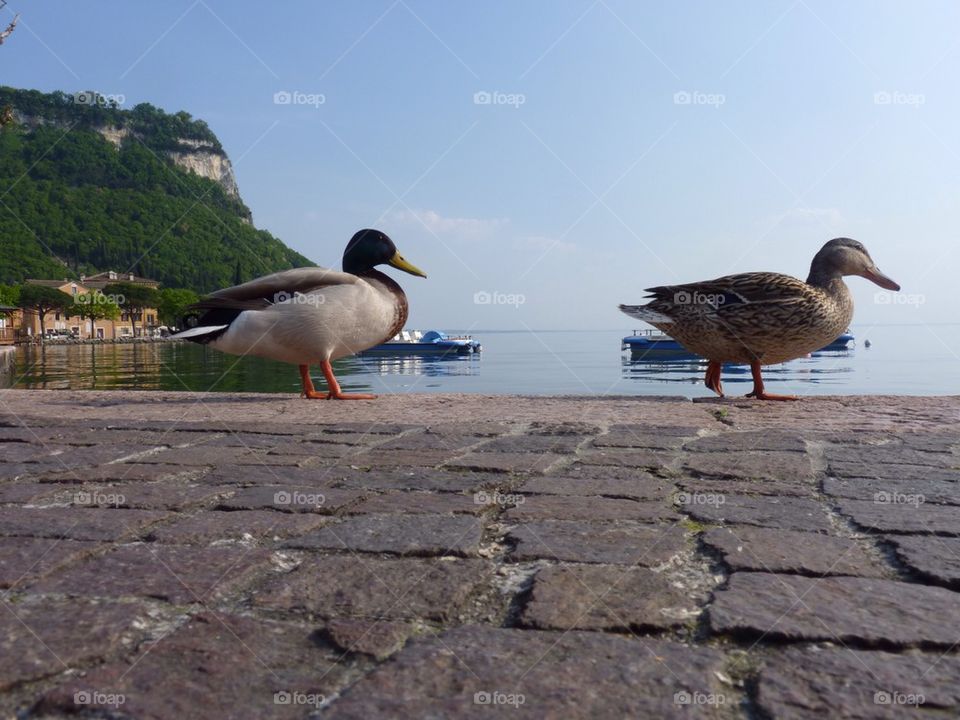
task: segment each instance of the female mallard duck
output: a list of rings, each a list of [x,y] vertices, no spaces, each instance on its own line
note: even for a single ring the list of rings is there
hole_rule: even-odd
[[[224,352],[239,355],[253,355],[299,365],[304,395],[311,399],[373,399],[375,395],[342,393],[330,361],[356,353],[386,341],[402,329],[408,316],[408,303],[402,288],[387,275],[373,268],[385,263],[416,276],[427,277],[424,273],[404,259],[388,236],[376,230],[366,229],[356,233],[348,243],[343,256],[343,272],[318,267],[300,268],[279,272],[212,293],[193,307],[205,311],[195,327],[181,333],[177,337],[205,344]],[[315,391],[308,369],[311,364],[320,364],[329,390],[326,394]]]
[[[842,276],[859,275],[888,290],[899,290],[900,286],[880,271],[862,244],[846,237],[828,241],[815,256],[806,282],[782,274],[767,272],[736,274],[698,283],[650,288],[646,290],[654,300],[645,306],[619,306],[624,313],[649,323],[671,336],[692,352],[709,359],[705,385],[722,397],[721,370],[723,362],[750,363],[755,389],[747,396],[765,400],[788,400],[797,398],[765,393],[760,366],[779,363],[805,355],[832,342],[848,327],[853,315],[853,300]]]

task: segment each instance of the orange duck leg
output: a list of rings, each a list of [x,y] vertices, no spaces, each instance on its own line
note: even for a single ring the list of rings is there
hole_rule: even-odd
[[[761,400],[788,401],[794,401],[799,399],[798,397],[789,395],[782,395],[766,393],[764,388],[764,384],[761,373],[761,364],[755,361],[751,363],[751,371],[754,383],[754,388],[752,392],[746,395],[746,397],[752,397]]]
[[[720,397],[724,397],[721,380],[722,362],[710,360],[708,364],[705,377],[705,386],[714,392]]]
[[[339,384],[333,372],[332,366],[329,361],[322,361],[321,368],[325,377],[329,391],[325,393],[316,391],[310,377],[308,365],[300,365],[299,369],[303,386],[304,396],[308,399],[330,399],[353,400],[371,400],[377,397],[372,394],[347,394],[342,392]]]

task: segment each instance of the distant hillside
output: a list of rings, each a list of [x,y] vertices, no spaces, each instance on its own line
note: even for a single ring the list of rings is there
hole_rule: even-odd
[[[129,271],[159,280],[164,286],[189,288],[204,292],[270,272],[314,264],[267,232],[253,228],[250,212],[239,196],[229,160],[209,126],[184,112],[169,114],[147,103],[123,111],[94,93],[71,95],[0,87],[0,116],[7,122],[0,131],[0,283],[17,283],[28,277],[73,277],[105,270]]]

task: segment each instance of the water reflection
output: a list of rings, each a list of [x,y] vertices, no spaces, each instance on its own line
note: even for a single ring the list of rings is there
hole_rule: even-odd
[[[0,373],[0,387],[12,387],[46,389],[133,389],[234,392],[300,392],[300,382],[295,366],[259,358],[226,355],[201,345],[173,342],[26,346],[18,348],[12,373]],[[334,363],[334,368],[344,390],[383,391],[383,384],[377,376],[402,375],[434,377],[478,374],[480,360],[474,356],[400,357],[379,356],[359,358],[347,358]],[[314,368],[314,381],[323,384],[322,374]]]
[[[653,383],[681,383],[702,384],[707,366],[707,360],[685,353],[662,354],[649,353],[645,355],[628,354],[621,357],[621,376],[625,379]],[[772,383],[782,382],[843,383],[843,377],[853,372],[854,350],[845,350],[816,352],[809,356],[777,365],[763,367],[763,378]],[[723,364],[722,381],[726,383],[753,383],[749,365],[733,364]]]

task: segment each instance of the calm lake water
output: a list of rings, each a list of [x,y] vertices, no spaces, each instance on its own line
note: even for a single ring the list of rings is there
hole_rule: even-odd
[[[479,331],[472,333],[485,347],[481,356],[443,359],[369,357],[344,359],[334,364],[344,390],[382,393],[419,392],[519,393],[526,394],[616,394],[709,396],[702,384],[705,365],[692,361],[656,361],[632,360],[629,353],[620,351],[620,340],[631,331],[569,331],[517,332]],[[285,392],[296,393],[301,389],[296,367],[256,358],[236,358],[190,343],[150,344],[51,346],[19,349],[13,374],[0,375],[0,386],[24,388]],[[801,394],[960,394],[960,324],[921,326],[853,326],[857,346],[848,351],[820,354],[764,369],[764,375],[772,391]],[[751,382],[749,367],[725,366],[722,378],[728,395],[749,393]],[[314,375],[322,385],[322,374],[315,368]],[[864,347],[863,340],[870,339],[872,347]]]

